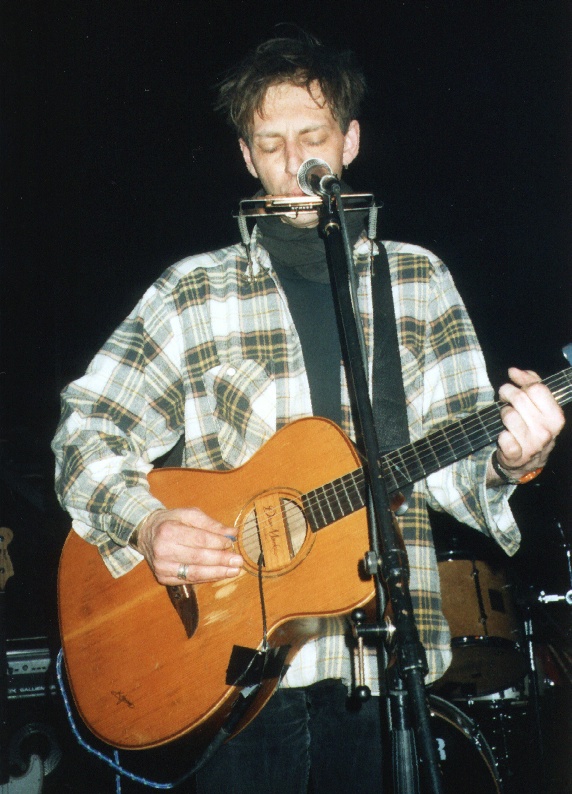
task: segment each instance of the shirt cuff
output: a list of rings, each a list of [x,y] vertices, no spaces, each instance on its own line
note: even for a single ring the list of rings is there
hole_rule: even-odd
[[[521,540],[521,535],[511,510],[508,500],[514,492],[516,485],[507,483],[488,487],[486,481],[491,454],[490,447],[479,453],[479,500],[482,508],[486,526],[491,536],[509,556],[513,556],[519,549]]]

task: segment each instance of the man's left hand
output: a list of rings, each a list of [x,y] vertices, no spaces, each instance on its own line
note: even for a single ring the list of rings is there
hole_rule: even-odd
[[[499,397],[506,405],[501,408],[501,415],[505,430],[501,432],[497,440],[497,462],[512,480],[517,480],[529,473],[544,467],[565,421],[563,412],[547,387],[541,383],[541,379],[536,373],[515,368],[509,368],[509,376],[512,382],[504,384],[499,390]],[[487,481],[489,485],[499,485],[501,481],[490,465]]]

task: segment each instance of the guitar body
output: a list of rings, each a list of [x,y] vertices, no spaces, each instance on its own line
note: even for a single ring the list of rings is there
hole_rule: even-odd
[[[189,734],[200,752],[224,723],[239,695],[253,655],[273,660],[266,648],[276,648],[280,663],[288,664],[305,642],[321,633],[325,617],[343,615],[369,602],[374,596],[373,580],[360,576],[362,558],[369,547],[363,470],[353,444],[334,423],[324,419],[306,418],[284,427],[243,466],[225,473],[190,469],[158,469],[148,475],[152,493],[168,508],[195,506],[236,530],[236,547],[246,561],[238,577],[214,583],[166,588],[158,584],[145,563],[122,577],[113,580],[96,549],[71,531],[64,545],[59,569],[58,594],[61,633],[67,671],[76,705],[87,726],[102,740],[122,749],[153,748]],[[388,453],[379,461],[390,494],[493,442],[503,428],[499,403],[486,407],[397,450]],[[260,711],[276,687],[282,667],[266,666],[255,702],[235,730],[240,730]],[[572,372],[570,368],[543,381],[562,406],[572,400]],[[239,646],[250,650],[246,664],[235,652]],[[563,350],[572,361],[572,345]]]
[[[360,563],[369,546],[365,509],[360,509],[315,532],[310,530],[302,514],[301,495],[358,468],[360,463],[353,445],[334,423],[321,419],[300,419],[281,430],[243,466],[225,473],[190,469],[159,469],[149,473],[151,492],[168,508],[196,506],[237,531],[236,546],[247,562],[237,578],[190,587],[194,614],[193,631],[188,632],[172,603],[166,588],[158,584],[144,562],[118,580],[111,577],[97,550],[72,531],[65,542],[60,564],[58,587],[60,625],[66,667],[77,709],[92,732],[108,744],[125,749],[142,749],[162,745],[192,732],[197,747],[204,746],[222,725],[241,689],[226,682],[228,663],[235,646],[261,649],[264,636],[262,590],[268,642],[271,647],[289,645],[286,664],[308,639],[319,634],[323,617],[345,614],[373,599],[374,583],[360,575]],[[239,726],[239,730],[262,708],[276,687],[278,678],[266,679],[253,707]]]

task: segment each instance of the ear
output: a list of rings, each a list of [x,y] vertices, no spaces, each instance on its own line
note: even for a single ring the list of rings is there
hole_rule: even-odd
[[[343,158],[342,162],[344,166],[348,166],[355,158],[359,152],[360,136],[360,131],[359,122],[356,120],[352,120],[344,137]]]
[[[247,168],[249,172],[253,177],[258,178],[258,174],[252,160],[250,149],[248,145],[244,139],[240,138],[239,141],[240,148]]]

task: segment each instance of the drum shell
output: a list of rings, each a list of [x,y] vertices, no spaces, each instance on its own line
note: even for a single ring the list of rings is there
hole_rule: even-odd
[[[468,636],[501,637],[515,644],[519,640],[518,621],[513,602],[511,590],[505,571],[482,560],[460,559],[449,559],[438,562],[444,613],[448,621],[452,637]],[[480,607],[476,580],[478,576],[483,606],[487,618],[483,618]]]
[[[467,697],[490,694],[507,688],[521,680],[526,671],[526,659],[520,649],[521,630],[510,584],[503,568],[487,561],[455,556],[439,559],[443,612],[451,630],[452,664],[448,671],[436,685],[437,689],[446,693],[448,697]]]

